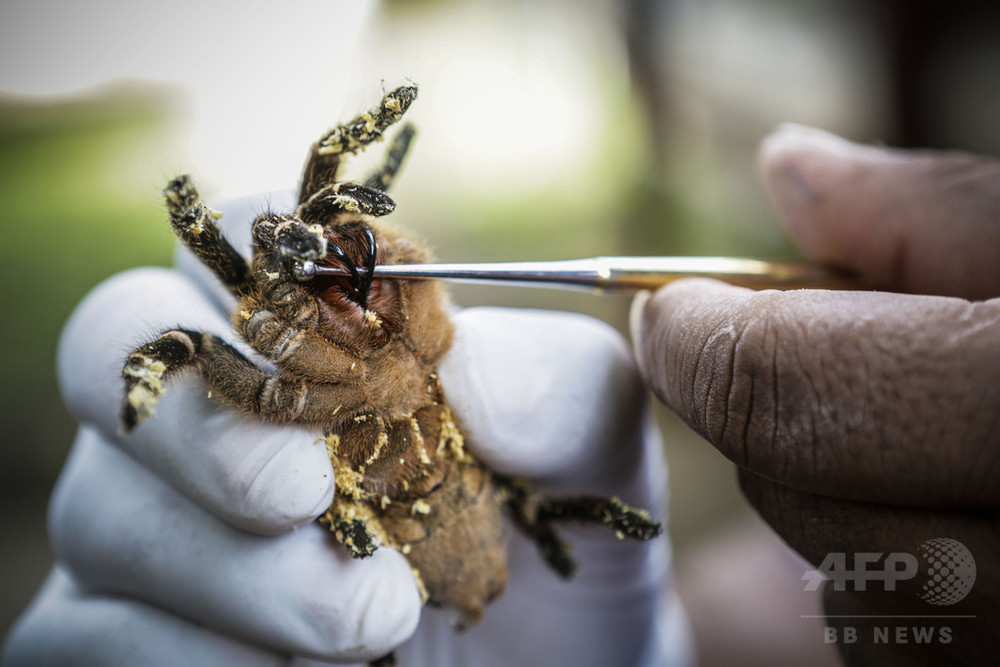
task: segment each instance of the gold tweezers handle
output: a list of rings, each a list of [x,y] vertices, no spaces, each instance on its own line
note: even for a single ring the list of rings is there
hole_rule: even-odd
[[[830,289],[858,289],[861,285],[856,278],[815,263],[793,260],[766,260],[728,257],[597,257],[596,261],[605,277],[604,289],[613,290],[632,290],[653,289],[682,278],[698,277],[713,278],[735,285],[756,289],[786,289],[807,288]]]

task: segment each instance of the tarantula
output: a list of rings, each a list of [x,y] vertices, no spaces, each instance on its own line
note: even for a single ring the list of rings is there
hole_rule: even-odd
[[[326,133],[311,147],[294,213],[263,212],[253,222],[253,255],[250,264],[221,235],[214,221],[220,215],[207,207],[187,175],[168,183],[164,194],[173,230],[239,300],[231,319],[236,332],[277,370],[266,370],[214,334],[184,329],[169,330],[130,353],[124,366],[125,394],[122,418],[127,431],[150,417],[167,378],[185,369],[195,368],[223,403],[270,421],[304,423],[322,433],[335,470],[336,498],[321,520],[353,557],[367,557],[380,545],[396,547],[408,558],[427,601],[457,608],[465,622],[476,622],[486,604],[502,591],[507,577],[501,512],[505,509],[518,527],[536,541],[545,560],[562,576],[570,577],[576,566],[550,524],[569,519],[606,524],[620,535],[647,540],[661,533],[660,525],[616,498],[582,497],[554,500],[537,497],[525,483],[492,473],[465,448],[462,432],[449,408],[435,368],[450,346],[452,333],[444,290],[438,282],[374,279],[372,269],[378,264],[429,262],[429,250],[414,237],[375,221],[396,208],[385,192],[393,182],[415,132],[408,124],[397,133],[380,168],[362,183],[336,181],[342,158],[368,146],[400,119],[417,95],[416,87],[404,86],[385,94],[379,106]],[[311,276],[306,263],[343,269],[343,275]]]

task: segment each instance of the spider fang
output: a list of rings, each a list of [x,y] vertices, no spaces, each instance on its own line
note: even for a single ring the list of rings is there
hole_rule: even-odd
[[[350,273],[350,280],[352,288],[357,293],[361,283],[361,278],[358,272],[356,265],[340,246],[334,243],[328,242],[327,249],[330,254],[337,258]]]
[[[361,281],[362,283],[361,288],[362,306],[366,306],[368,296],[374,276],[374,270],[377,259],[377,244],[374,232],[370,226],[364,224],[363,231],[367,245],[367,255],[364,262],[365,273]]]

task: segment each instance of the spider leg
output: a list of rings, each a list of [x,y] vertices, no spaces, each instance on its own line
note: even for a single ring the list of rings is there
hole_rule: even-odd
[[[125,381],[125,397],[121,418],[124,430],[129,431],[152,415],[157,401],[164,390],[164,381],[193,363],[199,351],[191,337],[185,331],[166,331],[156,340],[142,346],[130,354],[123,369],[123,377]]]
[[[395,210],[396,204],[390,197],[380,190],[369,186],[346,182],[339,182],[328,186],[318,191],[298,207],[296,213],[304,222],[324,224],[339,214],[345,212],[354,212],[378,217],[386,215]]]
[[[383,191],[387,191],[397,174],[408,151],[415,132],[415,127],[407,122],[400,130],[393,139],[385,156],[382,166],[367,178],[364,185]]]
[[[394,651],[387,654],[366,664],[366,667],[393,667],[396,665],[396,661]]]
[[[645,541],[660,535],[663,529],[661,524],[652,520],[647,511],[632,507],[616,497],[590,496],[577,496],[563,499],[542,499],[537,508],[537,518],[538,522],[576,521],[603,525],[613,529],[620,538],[628,537],[633,539]]]
[[[214,220],[222,215],[209,209],[200,196],[189,176],[183,175],[170,181],[163,191],[172,227],[179,238],[203,263],[207,265],[230,291],[238,296],[245,292],[250,284],[250,271],[246,261],[222,235]]]
[[[328,243],[320,226],[308,226],[300,220],[291,218],[279,225],[274,232],[276,248],[281,255],[299,261],[316,261],[325,256],[328,250]]]
[[[363,406],[364,397],[359,397],[351,383],[311,383],[293,374],[286,376],[261,369],[232,346],[213,334],[176,328],[163,333],[155,340],[140,347],[130,354],[123,370],[126,392],[122,415],[124,430],[128,432],[151,416],[164,389],[164,382],[185,368],[198,367],[210,388],[227,403],[247,413],[259,415],[269,420],[281,422],[299,422],[329,425],[338,414],[349,415]]]
[[[402,86],[386,94],[377,107],[367,112],[360,114],[350,121],[337,126],[322,136],[312,147],[305,166],[299,198],[300,203],[307,201],[318,191],[334,182],[343,155],[356,153],[372,142],[381,138],[385,130],[400,119],[417,95],[417,88],[413,86]]]
[[[309,228],[298,217],[273,213],[265,213],[258,216],[253,223],[254,255],[254,277],[261,294],[280,316],[292,323],[304,327],[315,326],[318,316],[315,299],[294,275],[289,259],[300,262],[314,261],[329,252],[341,258],[346,268],[350,269],[354,266],[340,248],[328,243],[320,228]],[[351,277],[357,284],[360,280],[355,267]]]
[[[313,378],[322,382],[351,382],[363,378],[366,367],[365,362],[330,343],[308,327],[298,327],[277,315],[261,303],[233,314],[233,327],[259,353],[282,369]]]
[[[553,522],[565,522],[569,521],[600,524],[611,528],[619,538],[628,537],[639,540],[649,540],[663,533],[661,524],[652,520],[646,511],[631,507],[616,497],[590,496],[580,496],[558,499],[543,498],[533,493],[525,482],[494,475],[499,489],[506,498],[506,505],[516,526],[536,543],[544,560],[562,577],[569,578],[575,574],[577,567],[566,544],[558,538],[552,526]]]
[[[378,523],[370,508],[362,502],[352,501],[335,496],[333,503],[326,513],[319,517],[320,523],[330,529],[337,541],[347,549],[352,558],[362,559],[370,556],[378,549],[380,542],[378,531],[373,529],[372,523]]]
[[[525,482],[508,478],[494,474],[494,478],[501,495],[505,500],[506,508],[515,526],[526,536],[535,542],[544,561],[562,577],[567,579],[573,577],[578,569],[577,563],[570,555],[568,545],[559,538],[549,522],[539,521],[534,511],[533,496],[530,488]]]

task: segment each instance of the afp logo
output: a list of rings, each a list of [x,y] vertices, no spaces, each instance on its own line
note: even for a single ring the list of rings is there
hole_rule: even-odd
[[[922,600],[933,605],[944,606],[956,604],[966,597],[972,588],[976,578],[976,563],[971,553],[961,542],[948,538],[934,538],[922,543],[917,550],[917,555],[903,552],[857,552],[849,564],[847,553],[829,553],[815,570],[807,571],[803,576],[806,591],[816,591],[825,578],[830,580],[835,591],[847,591],[849,584],[854,591],[867,591],[869,583],[880,584],[883,591],[895,591],[897,582],[915,579],[922,582],[919,595]]]

